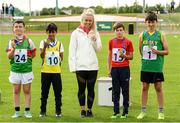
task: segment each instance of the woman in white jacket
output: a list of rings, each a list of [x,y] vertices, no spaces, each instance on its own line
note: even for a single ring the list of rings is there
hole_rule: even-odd
[[[80,116],[83,117],[87,116],[88,117],[92,117],[93,115],[92,111],[92,107],[95,95],[94,90],[95,83],[97,78],[98,68],[98,62],[96,54],[101,48],[102,47],[101,42],[101,40],[99,34],[96,29],[96,25],[94,17],[94,10],[92,9],[85,9],[81,16],[82,17],[80,26],[77,28],[72,32],[69,47],[69,64],[70,72],[75,72],[76,74],[77,79],[78,83],[78,97],[81,110]],[[86,89],[86,85],[88,90],[87,99],[87,112],[85,108],[86,96],[85,91]]]

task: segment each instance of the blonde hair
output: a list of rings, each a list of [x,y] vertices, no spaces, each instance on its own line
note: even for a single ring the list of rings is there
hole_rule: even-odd
[[[96,27],[95,14],[94,10],[91,8],[87,8],[89,9],[84,9],[83,13],[81,15],[81,25],[83,22],[83,20],[85,16],[93,16],[93,23],[91,27],[92,32],[93,31],[96,31]]]
[[[89,32],[88,36],[92,39],[96,39],[97,35],[96,37],[97,28],[96,27],[95,14],[94,10],[91,8],[87,8],[89,9],[84,9],[83,13],[81,15],[81,25],[83,22],[83,20],[85,16],[93,16],[93,21],[90,32]]]

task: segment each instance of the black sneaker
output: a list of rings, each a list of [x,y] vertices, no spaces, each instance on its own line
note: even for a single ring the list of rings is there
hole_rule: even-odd
[[[85,110],[81,110],[80,118],[81,117],[82,118],[86,117],[86,111]]]
[[[62,117],[61,112],[56,112],[55,115],[57,117],[61,117],[61,115]]]
[[[115,113],[109,118],[114,119],[121,117],[120,116],[120,114],[119,113]]]
[[[39,117],[45,117],[46,116],[46,112],[40,112]]]
[[[89,117],[93,117],[93,114],[91,110],[87,110],[87,112],[86,116]]]
[[[128,117],[128,114],[124,112],[123,112],[120,118],[124,119]]]

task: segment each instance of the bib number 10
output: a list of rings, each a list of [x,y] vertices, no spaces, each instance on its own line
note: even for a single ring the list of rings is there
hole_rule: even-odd
[[[48,58],[49,62],[49,65],[57,65],[58,63],[58,58],[56,57],[50,57]]]
[[[46,56],[47,56],[46,59],[46,64],[52,66],[60,64],[59,63],[59,53],[57,52],[48,52]]]

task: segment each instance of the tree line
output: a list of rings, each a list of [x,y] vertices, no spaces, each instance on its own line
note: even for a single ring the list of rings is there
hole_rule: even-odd
[[[125,5],[126,6],[121,6],[118,8],[116,7],[104,8],[101,6],[92,6],[89,8],[93,8],[95,10],[96,14],[109,14],[126,13],[142,13],[143,9],[143,6],[139,5],[138,3],[134,2],[135,3],[131,6]],[[157,4],[154,6],[150,6],[146,5],[144,10],[145,12],[152,11],[157,11],[159,13],[171,13],[172,11],[170,9],[170,5],[166,5],[166,7],[161,5],[162,4]],[[68,11],[66,10],[71,10],[71,14],[81,14],[82,12],[85,8],[84,7],[80,7],[68,6],[70,7],[65,7],[58,9],[58,13],[61,15],[65,15],[65,14],[62,10]],[[40,14],[41,15],[55,15],[55,8],[44,8],[39,12]],[[17,14],[29,15],[29,13],[24,13],[18,9],[17,10],[19,11],[14,11],[19,13]],[[180,5],[178,5],[173,12],[180,12]]]

